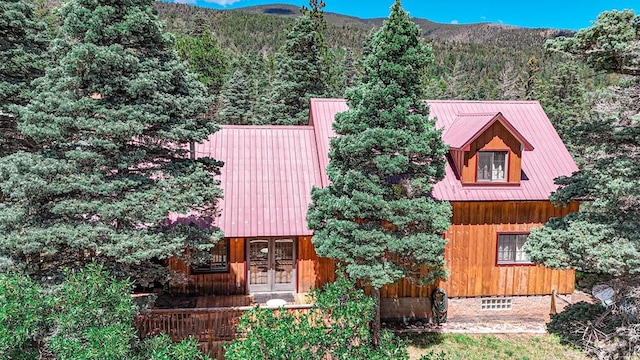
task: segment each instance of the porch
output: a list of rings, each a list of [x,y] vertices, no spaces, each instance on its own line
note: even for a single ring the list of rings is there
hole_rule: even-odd
[[[191,337],[199,339],[201,350],[218,359],[224,359],[224,344],[231,342],[236,336],[236,330],[239,320],[243,313],[257,306],[274,310],[283,308],[291,312],[309,312],[313,305],[306,303],[306,294],[300,293],[267,293],[263,294],[194,297],[195,307],[171,308],[154,308],[147,312],[141,314],[136,318],[135,325],[140,339],[164,333],[168,334],[173,341],[178,341]],[[287,301],[284,306],[267,306],[267,300],[279,299]]]

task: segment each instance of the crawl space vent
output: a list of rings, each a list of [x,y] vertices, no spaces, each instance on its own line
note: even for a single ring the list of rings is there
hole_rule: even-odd
[[[490,299],[481,299],[481,310],[512,310],[512,298],[492,298]]]

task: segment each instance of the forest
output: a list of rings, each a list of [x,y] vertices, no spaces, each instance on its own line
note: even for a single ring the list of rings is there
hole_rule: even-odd
[[[62,3],[39,0],[0,0],[0,357],[11,359],[206,359],[193,338],[175,344],[166,335],[138,340],[133,324],[135,316],[146,307],[129,294],[166,286],[171,276],[162,262],[170,257],[185,257],[184,248],[210,251],[224,234],[212,224],[222,192],[214,176],[224,164],[212,158],[193,158],[187,145],[203,141],[221,125],[300,125],[308,123],[310,97],[343,97],[358,107],[338,116],[328,173],[334,185],[314,190],[307,220],[317,235],[318,253],[340,260],[348,277],[312,294],[320,311],[304,318],[272,317],[257,310],[242,319],[242,333],[253,341],[232,343],[229,358],[253,357],[270,347],[273,358],[407,359],[405,343],[380,327],[378,290],[419,266],[428,265],[437,276],[444,272],[442,232],[448,228],[451,205],[430,198],[429,187],[443,177],[447,150],[422,99],[538,100],[581,170],[556,180],[559,189],[550,196],[554,205],[582,201],[580,212],[552,220],[530,234],[525,247],[532,261],[555,269],[571,268],[613,286],[616,294],[610,307],[581,303],[555,317],[547,328],[594,357],[613,359],[640,353],[639,281],[640,239],[640,16],[629,10],[603,12],[591,26],[576,32],[548,29],[525,29],[493,24],[447,25],[411,18],[396,0],[388,19],[363,19],[324,13],[324,1],[312,0],[302,9],[270,5],[226,12],[151,0],[110,1],[70,0]],[[387,236],[388,243],[370,267],[350,262],[368,244],[365,235],[384,231],[384,222],[392,217],[404,227],[406,242],[398,247],[397,234]],[[184,213],[206,226],[192,226],[167,222],[167,213]],[[400,191],[386,179],[401,175],[412,191]],[[389,144],[382,157],[365,144],[372,140]],[[356,289],[355,280],[371,285],[373,298]],[[270,340],[298,344],[294,355]],[[347,202],[354,217],[334,209]],[[430,354],[422,359],[445,359],[446,354]],[[395,53],[384,45],[396,44],[403,52]],[[379,226],[356,228],[369,221]],[[404,141],[422,146],[400,146]]]
[[[619,75],[596,70],[585,63],[569,61],[567,55],[554,51],[545,51],[545,41],[572,34],[565,30],[519,28],[494,24],[455,25],[434,23],[423,19],[413,19],[421,28],[423,41],[431,47],[433,59],[422,74],[424,98],[435,99],[494,100],[539,100],[564,140],[570,142],[563,132],[571,119],[562,115],[589,93],[617,83]],[[214,10],[173,3],[155,2],[154,6],[170,31],[177,36],[176,50],[189,60],[192,70],[200,74],[208,73],[206,81],[213,83],[208,87],[218,98],[210,115],[221,124],[269,124],[283,121],[272,112],[274,91],[280,84],[283,74],[276,73],[287,67],[280,64],[295,54],[287,53],[287,40],[293,41],[295,16],[301,12],[294,7],[266,6],[226,11]],[[318,97],[343,97],[344,89],[353,85],[363,70],[359,61],[366,44],[367,34],[381,23],[382,19],[360,19],[334,14],[323,14],[322,37],[318,51],[323,90],[314,89],[310,93]],[[211,64],[205,64],[193,59],[206,53]],[[302,114],[297,123],[307,121]],[[204,48],[213,41],[217,46]],[[198,49],[197,37],[203,46]]]

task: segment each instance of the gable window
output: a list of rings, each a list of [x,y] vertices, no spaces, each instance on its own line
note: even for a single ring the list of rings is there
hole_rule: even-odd
[[[526,241],[528,234],[498,234],[497,264],[533,264],[528,258],[526,253],[523,249],[524,244]]]
[[[483,182],[488,181],[503,182],[507,181],[507,151],[480,151],[478,154],[477,182]]]
[[[229,238],[219,240],[211,250],[210,255],[205,252],[192,249],[191,251],[192,265],[192,273],[204,273],[227,272],[229,271]]]

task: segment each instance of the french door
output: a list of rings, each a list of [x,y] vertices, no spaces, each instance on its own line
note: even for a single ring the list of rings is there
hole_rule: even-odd
[[[248,287],[249,293],[262,292],[295,291],[296,286],[295,251],[295,243],[294,239],[250,239],[248,246],[248,264],[247,269]]]

